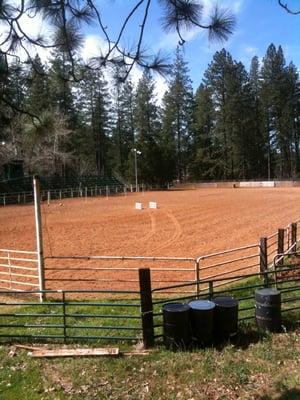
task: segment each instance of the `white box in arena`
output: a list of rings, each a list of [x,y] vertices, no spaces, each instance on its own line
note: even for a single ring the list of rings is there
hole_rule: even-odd
[[[136,202],[135,205],[135,209],[142,210],[142,203],[138,202]]]
[[[157,209],[158,207],[157,208],[157,203],[155,202],[149,202],[149,208],[153,209]]]

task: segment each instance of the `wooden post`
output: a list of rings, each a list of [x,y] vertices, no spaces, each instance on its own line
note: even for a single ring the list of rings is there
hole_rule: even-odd
[[[268,286],[268,265],[267,246],[267,239],[268,238],[264,237],[260,239],[260,271],[264,279],[264,283],[267,288]]]
[[[213,297],[213,281],[209,281],[209,299],[211,300]]]
[[[45,284],[44,263],[43,250],[42,227],[41,213],[40,196],[40,183],[39,178],[36,174],[33,179],[34,195],[35,220],[36,235],[37,249],[38,263],[39,285],[39,291],[45,291]],[[45,298],[45,294],[42,292],[40,294],[40,301],[42,302]]]
[[[291,246],[294,246],[294,249],[292,250],[296,251],[297,235],[297,225],[296,223],[292,223],[291,226]]]
[[[195,271],[196,287],[196,294],[197,298],[199,298],[200,290],[200,261],[197,260],[195,263]]]
[[[284,243],[285,229],[278,229],[278,241],[277,254],[283,254],[284,252]],[[283,263],[283,258],[278,261],[278,265],[282,265]]]
[[[150,271],[149,267],[144,269],[139,269],[139,282],[140,286],[141,308],[142,325],[143,335],[143,339],[144,347],[147,348],[154,346],[154,335],[153,312],[152,296],[151,285],[151,280]]]

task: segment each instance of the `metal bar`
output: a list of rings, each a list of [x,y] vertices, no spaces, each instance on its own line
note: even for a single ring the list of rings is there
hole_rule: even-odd
[[[11,270],[9,270],[9,272],[4,271],[0,271],[0,274],[3,275],[9,275],[10,277],[12,276],[16,276],[30,278],[34,278],[38,279],[38,276],[29,274],[25,275],[27,274],[20,274],[11,272]]]
[[[137,327],[119,326],[104,326],[94,325],[96,326],[88,325],[68,325],[67,323],[66,328],[71,329],[88,329],[107,330],[128,330],[141,331],[142,329],[141,327]],[[1,328],[1,324],[0,326]]]
[[[10,289],[12,289],[12,284],[11,269],[10,255],[9,251],[7,256],[8,264],[9,271],[10,283]],[[3,272],[2,273],[3,275]]]
[[[1,267],[8,268],[19,269],[31,271],[37,271],[37,268],[25,267],[13,265],[11,263],[10,267],[8,264],[0,264]]]
[[[278,233],[276,231],[275,233],[270,235],[271,236],[267,236],[267,239],[270,239],[276,236],[277,236]]]
[[[33,259],[23,258],[10,257],[10,260],[15,261],[31,262],[37,263],[38,261],[37,259]],[[0,259],[7,259],[7,257],[0,257]]]
[[[63,339],[63,336],[61,335],[32,335],[14,334],[0,334],[0,337],[18,338],[23,338],[32,339],[36,338],[51,339]]]
[[[25,285],[39,287],[39,284],[36,284],[24,282],[13,281],[2,279],[1,278],[1,282],[7,283],[11,283],[9,282],[20,285]],[[20,293],[19,291],[16,293]],[[14,292],[10,292],[8,293],[12,293]],[[1,290],[0,293],[2,292],[3,293]]]
[[[63,330],[64,342],[66,342],[67,335],[66,316],[66,305],[65,296],[65,292],[62,292],[62,306],[63,322]]]
[[[201,271],[226,265],[227,264],[229,264],[240,261],[244,261],[250,259],[258,257],[258,254],[254,254],[256,255],[247,256],[230,260],[215,264],[214,264],[204,267],[201,268]]]
[[[246,269],[250,269],[259,266],[259,264],[251,264],[253,265],[243,267],[228,271],[219,273],[217,274],[206,277],[205,279],[210,279],[216,277],[225,275],[236,272],[241,271]],[[228,278],[230,278],[229,276]]]
[[[76,259],[91,260],[95,259],[104,260],[140,260],[159,261],[186,261],[195,262],[196,258],[165,257],[151,257],[129,256],[48,256],[43,259]]]
[[[300,306],[296,307],[294,307],[287,309],[282,309],[281,312],[285,312],[290,311],[299,310],[300,308]]]
[[[95,294],[99,293],[118,294],[140,294],[140,292],[135,290],[136,291],[130,290],[81,290],[54,290],[49,289],[41,291],[46,294],[60,294],[64,291],[66,293],[88,293]],[[1,291],[2,294],[14,294],[12,293],[20,294],[20,292],[18,291]],[[33,291],[22,291],[22,293],[29,294],[38,293],[42,292],[39,290],[35,290]]]
[[[27,254],[37,254],[35,255],[39,254],[35,251],[26,251],[18,250],[4,249],[0,249],[1,252],[10,252],[14,253]]]
[[[124,267],[86,267],[88,268],[82,267],[51,267],[44,268],[48,271],[121,271],[138,271],[139,269],[140,268]],[[191,272],[189,271],[194,271],[194,268],[156,268],[151,267],[151,272],[156,272],[171,271],[169,272],[178,271],[186,271]]]
[[[25,329],[30,328],[28,329],[35,328],[51,328],[49,329],[58,328],[63,328],[64,325],[62,324],[23,324],[0,324],[0,329],[3,328],[21,328]]]
[[[254,245],[250,245],[242,247],[232,249],[220,252],[210,254],[198,257],[197,260],[203,259],[202,260],[213,257],[225,254],[227,254],[238,251],[242,250],[246,250],[252,248],[257,248],[260,246],[257,244],[252,244]]]

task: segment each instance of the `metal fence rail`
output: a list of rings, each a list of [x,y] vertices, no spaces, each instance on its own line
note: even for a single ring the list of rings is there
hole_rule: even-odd
[[[21,339],[32,340],[49,339],[62,340],[66,342],[79,340],[110,341],[114,340],[125,341],[137,341],[142,339],[140,291],[83,291],[64,290],[62,291],[43,291],[43,295],[48,299],[42,303],[36,301],[35,296],[40,295],[42,291],[1,291],[2,296],[8,297],[0,302],[0,339]],[[82,296],[85,300],[77,300],[77,296]],[[109,297],[99,301],[99,296]],[[90,296],[90,300],[86,300]]]
[[[0,289],[21,290],[39,287],[38,263],[37,252],[33,251],[29,251],[5,249],[0,249]]]
[[[196,298],[200,298],[211,299],[218,296],[232,296],[239,301],[239,322],[246,321],[255,319],[255,290],[264,287],[276,287],[281,291],[282,305],[282,312],[284,316],[287,314],[295,311],[300,312],[300,264],[292,266],[287,264],[280,267],[280,273],[295,274],[290,277],[284,276],[279,280],[275,270],[271,269],[267,271],[268,279],[266,280],[261,279],[261,274],[257,273],[249,273],[245,275],[237,275],[233,277],[234,284],[232,280],[224,277],[210,280],[201,280],[198,284],[202,286],[198,296],[191,295],[167,297],[162,294],[166,291],[190,287],[193,283],[189,283],[152,289],[153,303],[153,307],[154,311],[153,315],[154,337],[157,339],[162,337],[162,308],[164,304],[171,302],[187,302]]]
[[[84,198],[100,196],[104,196],[108,197],[116,194],[123,195],[134,192],[139,191],[139,188],[137,188],[133,185],[123,185],[114,184],[116,185],[99,186],[101,185],[85,186],[80,186],[69,188],[53,189],[45,190],[41,190],[40,195],[42,201],[47,201],[48,203],[52,200],[61,200],[67,198]],[[21,204],[32,203],[34,200],[34,191],[21,191],[23,192],[7,193],[0,193],[0,207],[1,205],[5,206],[11,204]],[[143,192],[146,188],[143,184],[139,187]]]

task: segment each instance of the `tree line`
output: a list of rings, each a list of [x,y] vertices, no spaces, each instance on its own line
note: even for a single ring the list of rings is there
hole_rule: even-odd
[[[5,57],[0,57],[0,93],[5,95],[5,103],[0,99],[0,166],[14,159],[23,159],[27,174],[38,173],[45,176],[65,176],[93,174],[116,174],[128,181],[134,181],[134,148],[142,152],[138,157],[139,180],[153,185],[162,186],[174,180],[273,179],[287,179],[300,177],[299,139],[300,135],[300,84],[297,69],[293,63],[286,63],[281,45],[277,48],[271,43],[260,63],[257,56],[253,57],[249,72],[242,63],[233,59],[229,52],[224,49],[215,53],[200,85],[194,94],[188,67],[181,47],[177,48],[168,81],[168,87],[160,104],[157,99],[155,82],[150,69],[146,68],[136,86],[129,78],[125,81],[119,79],[122,66],[114,65],[106,76],[104,70],[90,68],[79,61],[71,63],[66,52],[56,49],[47,63],[42,63],[38,54],[28,66],[16,61],[7,68]],[[76,67],[77,81],[68,79],[68,73]]]

